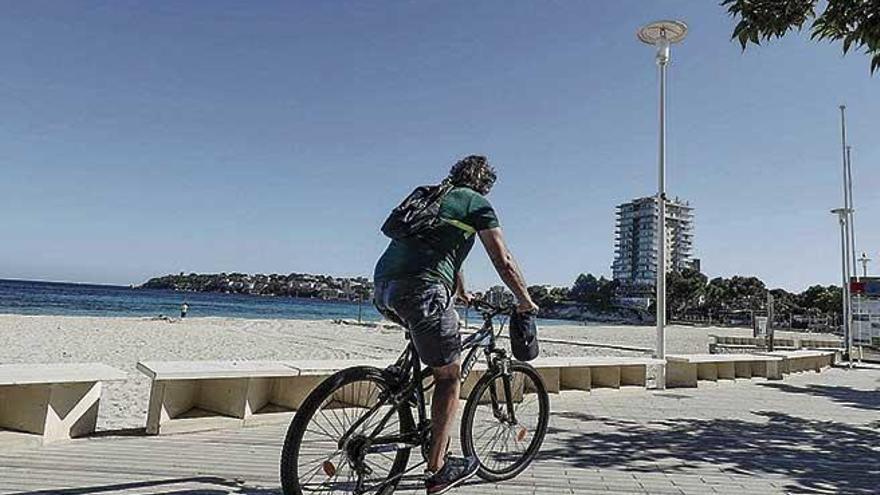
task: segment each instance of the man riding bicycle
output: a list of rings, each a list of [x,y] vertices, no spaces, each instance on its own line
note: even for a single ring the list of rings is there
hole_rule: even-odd
[[[496,179],[496,175],[485,156],[471,155],[457,162],[452,168],[446,181],[451,187],[442,198],[439,207],[439,224],[416,236],[392,240],[377,263],[374,274],[376,307],[386,317],[406,327],[422,361],[432,369],[435,385],[432,401],[432,437],[425,482],[428,495],[442,494],[476,474],[479,464],[475,457],[461,459],[445,455],[458,404],[461,372],[459,319],[453,305],[454,298],[469,303],[470,297],[465,290],[461,266],[475,243],[475,236],[479,237],[497,272],[516,298],[518,312],[532,312],[538,309],[528,294],[526,283],[518,266],[508,249],[494,209],[486,198]]]

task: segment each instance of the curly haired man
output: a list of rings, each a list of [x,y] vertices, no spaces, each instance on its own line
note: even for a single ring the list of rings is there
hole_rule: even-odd
[[[432,369],[436,387],[432,400],[432,440],[425,481],[428,495],[440,495],[476,474],[479,465],[475,458],[457,458],[445,455],[458,404],[461,371],[459,321],[453,303],[455,298],[469,303],[470,297],[465,289],[461,266],[479,237],[499,275],[517,299],[519,312],[530,312],[538,309],[528,294],[526,282],[517,264],[507,247],[494,209],[485,197],[495,183],[496,174],[485,156],[472,155],[456,162],[445,181],[453,187],[441,200],[439,226],[416,237],[392,240],[377,264],[374,274],[376,306],[384,316],[409,328],[412,341],[424,363]]]

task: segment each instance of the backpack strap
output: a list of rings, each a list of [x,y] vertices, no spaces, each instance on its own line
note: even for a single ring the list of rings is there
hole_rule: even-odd
[[[462,230],[466,233],[467,236],[470,236],[476,233],[476,229],[465,223],[461,221],[452,219],[442,218],[441,216],[441,220]]]

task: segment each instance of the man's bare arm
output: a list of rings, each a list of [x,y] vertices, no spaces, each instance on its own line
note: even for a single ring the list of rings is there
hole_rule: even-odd
[[[469,304],[470,302],[470,296],[467,292],[465,288],[465,281],[463,271],[459,270],[456,274],[455,279],[455,296],[464,303]]]
[[[518,265],[506,245],[501,228],[493,228],[479,231],[479,236],[497,272],[504,282],[516,297],[519,311],[530,311],[538,309],[528,293],[526,282]]]

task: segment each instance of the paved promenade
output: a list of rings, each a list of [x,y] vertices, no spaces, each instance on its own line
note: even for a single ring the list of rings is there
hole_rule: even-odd
[[[500,484],[470,484],[452,493],[468,494],[591,494],[596,493],[721,494],[814,493],[877,494],[880,484],[880,369],[833,370],[793,375],[780,382],[739,380],[735,383],[703,384],[697,389],[675,389],[661,392],[623,391],[568,392],[553,397],[551,427],[541,457],[531,469],[515,480]],[[222,495],[227,494],[260,495],[279,494],[277,470],[280,447],[286,424],[254,428],[161,437],[144,437],[138,432],[112,434],[33,450],[0,450],[0,493],[77,495],[102,494]],[[416,478],[407,479],[397,493],[424,493]]]

